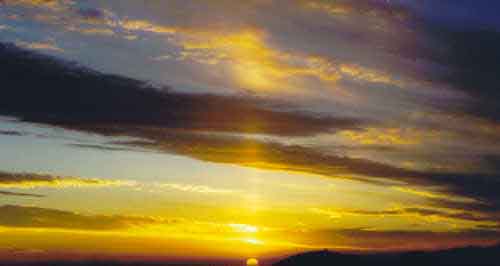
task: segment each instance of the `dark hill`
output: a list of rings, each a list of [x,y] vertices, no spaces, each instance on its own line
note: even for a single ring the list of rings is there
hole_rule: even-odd
[[[274,266],[336,266],[334,265],[365,266],[381,265],[388,266],[482,266],[500,266],[500,246],[486,248],[472,247],[453,249],[440,251],[418,252],[413,252],[393,254],[372,254],[366,255],[344,254],[335,252],[325,251],[310,252],[296,255],[275,263]]]

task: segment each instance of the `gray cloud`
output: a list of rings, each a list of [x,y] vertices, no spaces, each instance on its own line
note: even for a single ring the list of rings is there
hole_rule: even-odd
[[[99,215],[85,215],[72,212],[53,209],[12,205],[4,205],[0,207],[1,216],[0,217],[0,225],[8,227],[46,228],[54,228],[76,230],[117,230],[147,225],[162,224],[169,224],[176,223],[176,220],[166,220],[142,216],[125,216],[115,215],[111,216]]]
[[[0,171],[0,187],[7,188],[22,188],[45,187],[90,187],[111,186],[128,185],[131,183],[117,180],[110,180],[93,178],[65,177],[45,174],[25,173],[13,173]]]
[[[7,196],[12,196],[27,197],[31,197],[38,198],[45,197],[45,195],[29,193],[20,193],[16,192],[2,191],[0,189],[0,195]]]

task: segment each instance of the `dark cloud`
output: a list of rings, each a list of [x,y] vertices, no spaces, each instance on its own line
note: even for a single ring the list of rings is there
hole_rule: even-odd
[[[92,178],[67,177],[63,177],[45,174],[25,173],[14,173],[4,172],[0,171],[0,187],[15,188],[47,187],[70,187],[93,186],[104,186],[125,185],[129,183],[115,180],[108,180]]]
[[[166,220],[148,217],[136,216],[125,216],[115,215],[111,216],[99,215],[85,215],[72,212],[53,209],[12,205],[0,206],[0,225],[8,227],[46,228],[53,228],[79,230],[115,230],[158,224],[168,224],[175,223],[177,220]]]
[[[196,95],[173,92],[167,89],[146,88],[144,83],[136,80],[98,73],[90,70],[64,64],[52,59],[21,51],[7,45],[1,45],[0,52],[3,62],[1,69],[9,78],[3,81],[6,89],[0,92],[0,112],[19,116],[28,121],[43,122],[59,125],[72,126],[123,124],[131,126],[146,126],[199,131],[216,131],[240,133],[254,133],[273,134],[283,136],[302,136],[341,129],[356,129],[362,121],[346,118],[337,118],[304,113],[275,111],[270,104],[257,99],[247,99],[240,97],[205,95]],[[25,75],[31,76],[28,80]]]
[[[376,211],[365,211],[361,210],[353,211],[348,212],[356,215],[377,216],[382,216],[405,215],[417,215],[423,217],[437,217],[447,219],[454,219],[471,221],[486,222],[491,221],[490,217],[478,215],[470,212],[452,212],[439,210],[435,209],[416,207],[412,207],[408,208],[404,208],[388,210]]]
[[[310,0],[306,2],[312,3],[316,3],[325,4],[327,8],[328,6],[332,7],[332,12],[335,12],[336,9],[341,16],[343,12],[354,13],[371,16],[375,16],[388,19],[389,18],[393,19],[402,20],[411,16],[413,12],[412,9],[407,8],[406,6],[396,1],[366,0],[359,1],[359,0],[351,1],[353,0],[328,1],[328,0]]]
[[[29,193],[20,193],[16,192],[2,191],[0,189],[0,195],[7,196],[12,196],[29,197],[34,197],[38,198],[45,197],[45,195]]]
[[[492,14],[491,10],[495,10],[489,5],[498,5],[463,1],[418,1],[419,3],[406,4],[416,12],[413,22],[419,40],[415,40],[415,44],[402,47],[399,51],[398,56],[411,58],[416,61],[421,60],[427,62],[426,68],[421,70],[422,77],[427,80],[437,81],[445,86],[450,86],[456,90],[464,93],[468,96],[463,102],[434,102],[433,104],[440,109],[450,111],[462,116],[471,115],[492,120],[500,123],[500,109],[495,99],[500,96],[499,84],[500,80],[497,74],[500,69],[500,53],[497,48],[500,44],[500,21],[497,16]],[[437,10],[449,10],[445,14]]]
[[[500,106],[496,100],[500,95],[500,79],[498,76],[500,69],[500,52],[497,47],[500,45],[500,33],[493,31],[479,31],[475,32],[464,32],[456,33],[449,37],[452,44],[450,62],[456,66],[455,70],[450,78],[453,83],[472,97],[471,104],[466,110],[467,113],[490,119],[496,122],[500,122]]]
[[[77,14],[78,14],[84,18],[91,19],[91,20],[96,19],[102,19],[105,17],[105,13],[102,10],[94,8],[81,8],[76,10]]]
[[[24,136],[25,134],[25,133],[17,131],[11,130],[0,130],[0,135],[11,136]]]
[[[500,20],[496,12],[500,6],[499,2],[485,1],[449,0],[440,0],[442,1],[424,0],[415,1],[407,0],[396,0],[411,9],[418,15],[435,24],[449,27],[466,29],[489,28],[496,28],[500,27]],[[442,10],[446,10],[448,12],[442,12]]]
[[[130,151],[137,150],[130,147],[118,147],[106,145],[92,144],[85,144],[76,143],[72,144],[68,144],[68,145],[73,147],[91,149],[105,151]]]
[[[454,173],[443,173],[431,171],[422,171],[410,170],[368,160],[323,153],[312,147],[289,145],[232,137],[223,137],[215,135],[188,134],[184,133],[178,134],[155,129],[141,128],[116,128],[103,127],[87,129],[93,132],[104,134],[128,135],[152,140],[152,142],[145,141],[129,142],[129,144],[187,156],[205,161],[221,163],[228,163],[265,169],[308,173],[337,178],[347,178],[361,181],[387,185],[392,181],[405,182],[409,184],[425,186],[441,186],[445,193],[469,197],[478,200],[474,202],[460,203],[462,208],[469,210],[479,209],[488,212],[498,212],[500,208],[500,196],[493,187],[500,186],[500,176],[494,175]],[[451,199],[431,199],[448,206],[457,206],[455,201]]]
[[[500,234],[497,230],[476,229],[461,231],[455,231],[441,232],[410,230],[406,231],[393,231],[375,230],[368,228],[354,228],[341,230],[331,229],[319,230],[311,233],[322,240],[325,244],[334,239],[341,239],[344,245],[352,245],[373,250],[379,249],[384,250],[390,249],[393,250],[411,250],[434,249],[442,249],[452,247],[471,245],[490,245],[497,244],[500,238]],[[437,239],[441,241],[434,241]]]

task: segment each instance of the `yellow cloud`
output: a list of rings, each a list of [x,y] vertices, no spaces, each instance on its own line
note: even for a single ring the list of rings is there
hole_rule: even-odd
[[[136,30],[156,33],[163,34],[172,34],[177,33],[178,29],[174,27],[165,26],[161,26],[157,24],[155,24],[145,20],[124,20],[120,22],[120,25],[123,29],[131,31],[136,31]]]
[[[319,10],[333,16],[342,15],[348,15],[352,13],[353,11],[352,7],[348,5],[340,3],[325,3],[314,1],[303,1],[305,7],[316,10]]]
[[[394,186],[393,185],[392,189],[401,192],[421,197],[432,199],[442,199],[452,201],[467,203],[477,203],[477,200],[471,198],[461,197],[440,192],[426,190],[422,190],[408,187]]]
[[[214,188],[209,186],[199,185],[184,184],[170,183],[163,183],[158,185],[159,187],[164,188],[176,190],[184,192],[202,193],[205,194],[231,194],[236,192],[237,191],[226,189]]]
[[[305,56],[281,51],[267,43],[267,34],[257,29],[245,29],[240,31],[227,33],[213,32],[201,32],[191,35],[186,35],[180,38],[179,42],[185,52],[184,57],[194,60],[201,63],[218,64],[226,65],[233,71],[234,77],[242,86],[259,89],[272,89],[286,84],[290,87],[292,86],[288,82],[290,78],[314,77],[324,82],[336,82],[340,77],[338,71],[332,63],[318,57]]]
[[[271,89],[285,86],[291,88],[297,87],[304,78],[314,78],[328,85],[333,85],[343,77],[373,82],[393,84],[397,82],[387,74],[371,69],[357,65],[340,63],[321,56],[304,54],[294,51],[284,51],[270,44],[269,37],[265,31],[255,28],[246,28],[230,31],[207,29],[188,28],[160,25],[144,20],[124,20],[120,24],[123,29],[130,31],[142,31],[167,35],[169,41],[183,48],[179,56],[179,60],[191,60],[200,64],[226,66],[233,74],[233,79],[243,87],[253,89]]]
[[[340,67],[340,71],[342,74],[354,79],[371,82],[378,83],[400,85],[400,82],[394,79],[389,75],[385,73],[377,71],[357,65],[350,64],[342,64]]]
[[[65,28],[70,31],[77,32],[87,35],[97,35],[108,36],[112,36],[116,33],[113,30],[105,28],[84,28],[70,27]]]
[[[429,131],[407,128],[368,128],[362,131],[346,130],[337,133],[342,137],[355,143],[363,145],[415,145],[420,144],[427,138],[431,138],[436,137],[438,133],[434,131]]]
[[[330,219],[337,220],[343,224],[353,223],[359,221],[374,222],[373,218],[380,219],[386,219],[386,224],[391,224],[392,227],[407,226],[408,220],[418,219],[427,223],[426,228],[441,231],[449,231],[451,226],[458,230],[464,230],[473,229],[482,226],[490,226],[498,223],[492,218],[476,213],[465,212],[442,208],[417,207],[411,206],[399,207],[397,206],[392,208],[380,210],[359,210],[310,208],[309,211],[316,214],[326,216]]]

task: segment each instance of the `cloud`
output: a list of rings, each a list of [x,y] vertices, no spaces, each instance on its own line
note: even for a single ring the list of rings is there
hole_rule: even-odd
[[[114,14],[110,11],[106,9],[92,8],[79,8],[74,11],[78,14],[78,15],[88,23],[94,24],[98,24],[99,22],[103,22],[106,18],[114,16]]]
[[[0,172],[0,188],[25,188],[48,187],[62,188],[67,187],[92,187],[115,186],[132,185],[132,182],[113,180],[109,180],[93,178],[63,177],[50,175],[27,173],[16,173]]]
[[[396,2],[392,3],[384,1],[374,1],[370,0],[366,1],[348,1],[344,0],[336,1],[314,0],[304,0],[300,1],[306,9],[307,8],[323,12],[334,17],[342,17],[349,16],[354,18],[352,19],[359,19],[359,16],[367,16],[371,18],[376,18],[382,20],[390,20],[403,21],[411,16],[413,12]]]
[[[122,20],[119,25],[126,30],[148,32],[170,36],[168,40],[181,47],[182,51],[176,56],[180,60],[190,60],[201,64],[212,65],[229,68],[236,82],[241,86],[251,89],[263,89],[272,90],[285,85],[291,88],[297,87],[288,80],[293,79],[295,83],[302,84],[300,79],[310,77],[330,85],[334,85],[342,78],[349,78],[368,82],[386,84],[401,84],[387,73],[350,63],[340,62],[316,55],[303,54],[290,51],[283,51],[269,43],[269,34],[262,29],[249,27],[232,31],[219,31],[211,29],[190,28],[175,26],[166,26],[143,20]]]
[[[73,212],[45,208],[11,205],[0,206],[1,217],[0,215],[0,226],[9,227],[40,228],[53,228],[73,230],[105,230],[112,231],[157,224],[164,224],[166,225],[176,223],[176,220],[168,220],[157,218],[142,216],[129,216],[113,215],[109,216],[103,215],[85,215]]]
[[[178,27],[174,27],[158,25],[146,20],[124,20],[120,22],[120,25],[123,29],[131,31],[142,31],[155,33],[162,34],[173,34],[178,32],[182,30]]]
[[[115,35],[115,32],[112,30],[108,28],[79,28],[71,26],[72,27],[66,27],[67,31],[78,32],[82,34],[89,35],[96,35],[107,36],[111,36]]]
[[[429,30],[431,36],[441,43],[452,44],[447,51],[438,55],[437,60],[450,67],[451,71],[447,75],[443,75],[441,78],[453,84],[456,88],[465,92],[470,96],[469,103],[461,109],[465,113],[492,120],[497,123],[500,122],[500,111],[498,103],[494,99],[500,95],[495,84],[499,84],[500,80],[496,74],[500,69],[500,52],[496,48],[500,43],[500,33],[493,30],[475,30],[461,31],[437,28],[439,29]]]
[[[348,216],[380,218],[393,217],[399,216],[400,217],[408,217],[414,219],[420,219],[431,222],[442,221],[456,226],[461,222],[472,222],[465,225],[465,227],[478,228],[482,226],[500,225],[499,221],[478,213],[470,212],[465,212],[448,209],[436,209],[421,207],[398,207],[394,208],[375,211],[359,210],[343,210],[345,209],[338,210],[315,208],[310,209],[311,212],[318,214],[327,216],[331,219],[341,219]]]
[[[26,133],[18,131],[12,130],[0,130],[0,135],[9,136],[24,136],[25,134]]]
[[[16,44],[17,46],[32,50],[41,50],[57,52],[65,52],[63,48],[58,47],[54,42],[31,42],[17,41]]]
[[[352,130],[371,122],[347,118],[326,117],[308,113],[277,110],[272,107],[272,103],[253,98],[178,93],[165,89],[148,88],[140,81],[70,67],[62,63],[56,63],[50,58],[20,56],[17,50],[4,46],[2,70],[11,77],[8,82],[15,80],[15,84],[0,92],[0,104],[3,108],[3,113],[15,113],[26,121],[38,122],[113,136],[130,136],[149,140],[144,142],[121,143],[187,156],[208,162],[227,163],[264,169],[309,173],[338,178],[349,178],[367,182],[394,181],[423,186],[444,186],[444,193],[477,199],[482,204],[500,206],[500,197],[489,189],[500,180],[496,175],[453,173],[410,170],[364,159],[352,158],[332,153],[324,153],[314,147],[281,144],[237,135],[242,133],[255,134],[268,134],[280,136],[306,136],[345,129]],[[53,89],[41,91],[36,88],[42,85]],[[218,134],[221,132],[236,134],[232,136]],[[25,73],[31,73],[30,79],[25,79]],[[68,85],[74,89],[67,90]]]
[[[369,228],[355,228],[342,230],[332,229],[319,230],[311,232],[309,236],[315,238],[318,242],[326,244],[334,242],[333,239],[342,239],[342,244],[352,246],[374,250],[378,249],[383,250],[423,250],[444,249],[452,247],[472,245],[492,245],[497,244],[500,236],[498,231],[475,229],[472,230],[441,232],[410,230],[411,231],[395,230],[389,231],[373,230]]]
[[[36,7],[40,7],[52,10],[61,10],[68,6],[72,4],[74,2],[71,0],[0,0],[0,4],[15,6],[29,7],[32,8]]]
[[[89,126],[116,123],[134,126],[141,126],[209,132],[247,133],[268,134],[283,136],[304,136],[341,129],[354,129],[364,122],[348,117],[336,117],[293,111],[281,111],[271,103],[258,98],[248,98],[237,96],[224,96],[180,93],[165,89],[146,88],[145,83],[136,80],[115,76],[102,74],[84,69],[69,68],[63,63],[56,63],[52,59],[24,56],[10,48],[3,46],[2,52],[4,60],[3,66],[12,78],[8,82],[15,80],[16,90],[2,90],[1,95],[4,101],[0,100],[0,103],[5,111],[18,113],[26,120],[41,122],[51,120],[56,124],[65,124],[69,127],[83,125]],[[29,79],[14,79],[14,76],[23,77],[27,71],[34,75]],[[43,86],[53,88],[49,91],[36,89],[43,81]],[[40,68],[45,68],[43,72],[31,71]],[[70,91],[66,89],[67,85],[74,86]],[[71,103],[66,99],[75,99]],[[106,90],[98,89],[105,86]],[[24,97],[31,94],[30,98]]]
[[[157,187],[169,189],[176,190],[184,192],[200,193],[205,194],[233,194],[239,192],[235,190],[234,190],[218,188],[202,185],[185,184],[173,183],[159,183],[161,184],[157,184]]]
[[[434,192],[421,190],[408,187],[394,186],[392,188],[397,191],[410,194],[415,195],[426,198],[435,199],[444,199],[449,198],[449,195],[439,192]]]
[[[132,147],[116,146],[110,145],[90,144],[73,143],[67,145],[73,147],[88,149],[91,149],[105,151],[132,151],[137,150]],[[143,150],[142,150],[140,151],[145,151]]]
[[[440,137],[438,130],[426,130],[415,128],[409,128],[395,127],[393,128],[366,128],[362,130],[355,131],[347,130],[339,132],[339,136],[343,137],[352,142],[362,145],[386,145],[390,146],[401,145],[414,145],[421,144],[425,140]]]
[[[33,197],[38,198],[45,197],[45,195],[38,194],[26,193],[19,193],[15,192],[3,191],[0,190],[0,195],[7,196],[12,196],[29,197]]]
[[[229,223],[223,223],[195,220],[188,220],[181,218],[170,218],[147,216],[125,215],[113,215],[85,214],[69,211],[49,208],[15,205],[4,205],[0,207],[0,227],[11,229],[19,228],[26,229],[47,229],[56,231],[60,230],[116,233],[120,234],[127,233],[133,233],[134,236],[146,236],[158,238],[171,237],[193,239],[199,240],[201,236],[211,239],[221,239],[234,240],[257,233],[262,229],[252,224]]]
[[[306,173],[338,178],[349,178],[367,182],[389,183],[396,182],[425,186],[442,186],[444,194],[473,198],[477,201],[461,205],[465,207],[496,210],[500,204],[500,197],[490,188],[500,180],[497,174],[440,172],[432,170],[411,170],[370,160],[323,152],[318,148],[305,145],[287,145],[248,135],[253,134],[262,134],[279,136],[313,136],[319,133],[334,133],[340,130],[357,131],[373,121],[295,111],[293,106],[278,105],[274,102],[256,97],[178,93],[167,88],[153,88],[140,81],[113,75],[108,75],[85,69],[46,57],[34,57],[4,44],[1,51],[3,64],[0,69],[10,77],[6,82],[10,86],[0,92],[0,105],[4,114],[15,114],[25,120],[113,136],[129,136],[141,138],[148,141],[123,143],[161,151],[183,155],[210,162],[225,163],[264,169]],[[250,32],[242,36],[237,32],[226,37],[242,46],[243,51],[250,49],[263,50],[265,56],[269,52],[258,32]],[[189,49],[209,51],[227,48],[216,40],[203,44],[195,39],[193,43],[188,43]],[[390,144],[401,143],[400,138],[420,136],[420,131],[395,132],[388,130],[389,137],[382,140]],[[40,87],[51,87],[50,91],[37,89]],[[30,79],[26,79],[26,73],[30,73]],[[456,204],[447,200],[446,204]],[[236,40],[249,40],[240,43]],[[378,136],[379,130],[372,134]]]

